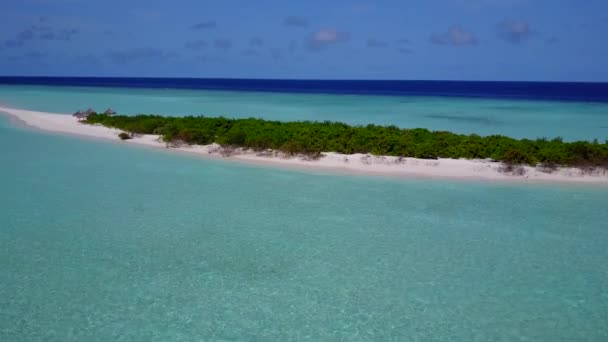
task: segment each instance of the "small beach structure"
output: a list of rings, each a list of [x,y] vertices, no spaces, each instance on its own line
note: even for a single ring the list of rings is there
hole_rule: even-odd
[[[95,112],[92,108],[90,108],[85,111],[79,110],[72,115],[72,116],[77,118],[80,120],[86,119],[86,118],[92,114],[96,113]]]
[[[73,114],[74,115],[71,115],[79,120],[83,120],[85,117],[85,112],[81,111],[83,110],[79,110]]]
[[[108,108],[103,114],[110,116],[115,115],[116,113],[112,108]]]

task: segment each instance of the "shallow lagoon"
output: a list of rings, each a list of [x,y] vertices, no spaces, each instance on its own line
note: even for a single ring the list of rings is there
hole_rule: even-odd
[[[100,142],[44,134],[13,127],[4,117],[0,117],[0,331],[3,340],[156,340],[229,339],[252,340],[470,340],[601,341],[608,339],[607,211],[608,191],[602,188],[387,179],[294,172],[201,159]]]

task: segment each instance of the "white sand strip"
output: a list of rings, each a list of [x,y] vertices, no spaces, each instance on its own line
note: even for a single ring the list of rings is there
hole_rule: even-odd
[[[364,155],[360,154],[347,155],[331,152],[323,153],[321,158],[316,160],[307,160],[303,157],[286,158],[282,154],[269,151],[263,154],[240,149],[229,151],[215,144],[202,146],[198,145],[173,147],[169,147],[155,135],[144,135],[120,142],[127,144],[133,144],[188,153],[208,157],[225,159],[263,165],[272,165],[290,168],[331,171],[353,174],[376,175],[395,177],[411,177],[465,179],[497,181],[587,183],[608,185],[608,171],[602,170],[591,173],[575,168],[560,168],[551,172],[543,172],[538,168],[527,166],[523,167],[523,175],[506,174],[499,170],[503,164],[486,160],[445,159],[431,160]],[[83,124],[70,115],[31,111],[0,106],[0,111],[14,117],[28,126],[47,131],[119,141],[118,134],[122,131],[98,125]]]

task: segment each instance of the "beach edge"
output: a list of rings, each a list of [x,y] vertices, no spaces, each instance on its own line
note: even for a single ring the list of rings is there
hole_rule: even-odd
[[[522,166],[524,173],[520,175],[509,174],[501,170],[503,163],[486,160],[452,159],[441,158],[436,160],[355,154],[349,155],[332,152],[324,152],[319,159],[311,159],[304,156],[288,156],[276,151],[256,152],[239,148],[228,149],[216,144],[206,145],[189,145],[173,146],[161,141],[158,135],[145,135],[135,136],[131,139],[122,141],[117,137],[121,130],[98,125],[83,124],[76,118],[70,115],[21,109],[0,105],[0,112],[9,117],[14,124],[42,131],[99,140],[109,141],[203,157],[209,159],[219,159],[254,165],[284,168],[293,170],[330,172],[342,174],[404,178],[442,179],[528,183],[563,183],[608,185],[608,172],[603,170],[594,174],[588,174],[577,168],[563,167],[547,172],[531,166]]]

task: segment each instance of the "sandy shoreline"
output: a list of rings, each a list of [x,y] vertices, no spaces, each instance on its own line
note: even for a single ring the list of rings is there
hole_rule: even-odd
[[[287,158],[271,151],[262,154],[251,151],[242,150],[228,151],[215,144],[202,146],[201,145],[169,147],[155,135],[142,135],[130,140],[120,141],[117,136],[122,131],[98,125],[94,126],[80,123],[70,115],[31,111],[0,106],[0,112],[7,114],[27,126],[46,131],[99,139],[191,154],[212,158],[218,158],[260,165],[270,165],[296,169],[331,171],[351,174],[374,175],[394,177],[441,178],[500,181],[537,182],[583,183],[608,185],[608,173],[604,171],[590,175],[575,168],[561,168],[550,173],[544,172],[537,168],[528,166],[524,167],[525,174],[521,176],[506,174],[498,170],[503,164],[484,160],[445,159],[431,160],[376,156],[358,154],[348,155],[330,152],[324,154],[319,160],[307,160],[302,157]]]

